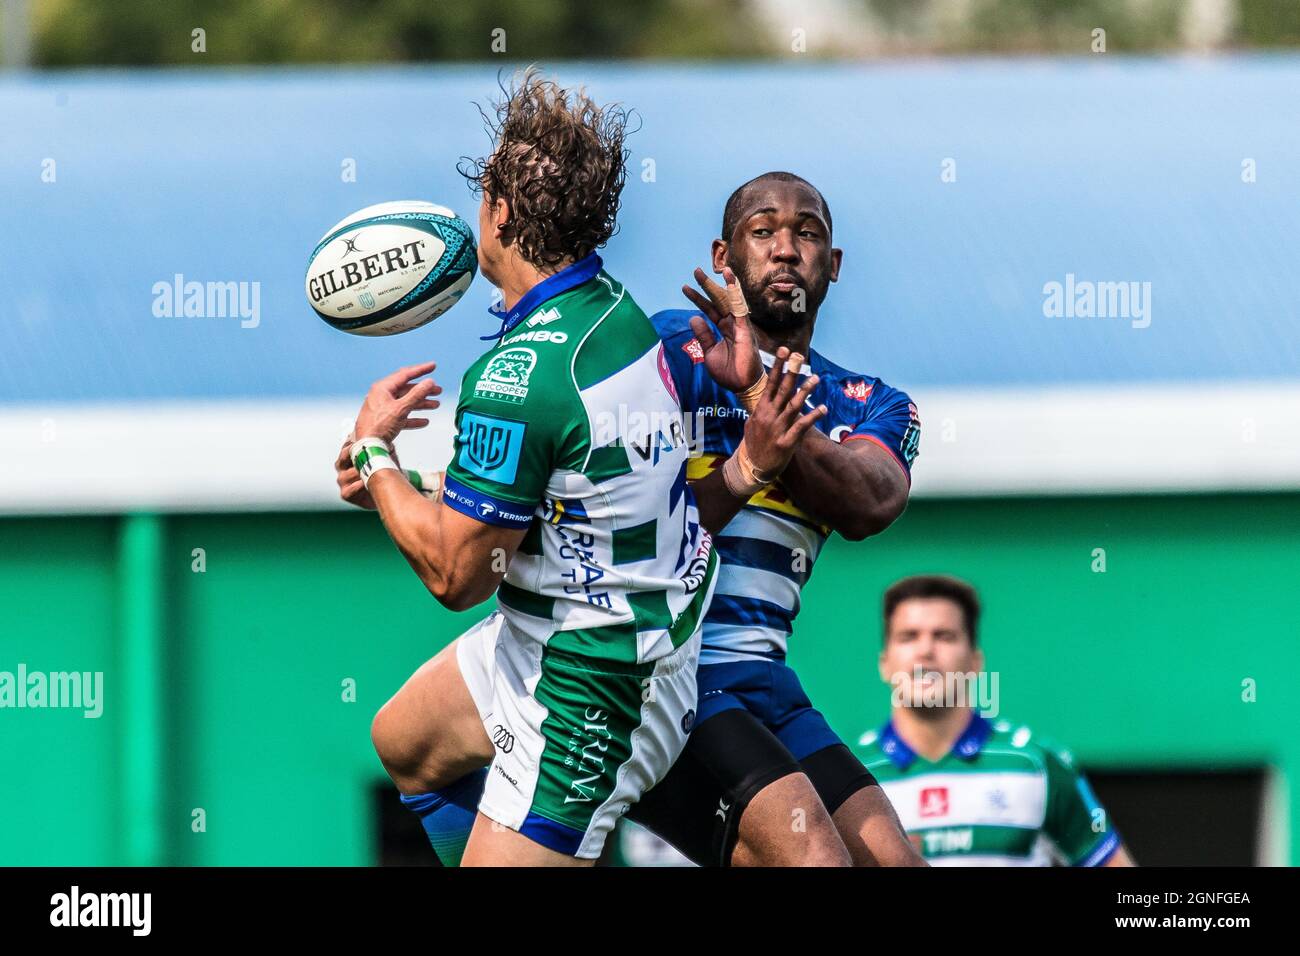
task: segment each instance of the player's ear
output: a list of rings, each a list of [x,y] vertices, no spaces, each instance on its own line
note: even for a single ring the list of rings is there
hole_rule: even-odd
[[[838,248],[831,248],[831,263],[830,282],[837,282],[842,262],[842,250]]]
[[[878,656],[878,673],[882,682],[887,683],[891,683],[891,679],[892,675],[887,671],[886,664],[886,649],[883,647]],[[888,639],[886,637],[886,647]]]
[[[980,673],[984,671],[985,663],[985,659],[981,650],[975,649],[972,655],[972,659],[973,669],[976,673]]]
[[[728,243],[722,239],[715,239],[712,243],[711,251],[713,272],[720,275],[727,264]]]
[[[497,237],[505,239],[510,225],[511,211],[509,202],[503,197],[498,197],[492,200],[491,220]]]

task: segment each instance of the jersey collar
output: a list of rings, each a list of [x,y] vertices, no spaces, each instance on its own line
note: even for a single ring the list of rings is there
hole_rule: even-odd
[[[993,731],[989,722],[977,712],[973,712],[966,728],[954,743],[949,754],[968,761],[975,759]],[[918,755],[899,735],[891,719],[882,728],[879,735],[881,749],[891,761],[901,770],[906,770],[916,759]]]
[[[600,272],[603,264],[599,255],[594,252],[535,284],[508,312],[496,306],[489,308],[488,312],[501,322],[500,329],[494,334],[482,336],[481,340],[488,341],[499,339],[516,326],[525,317],[546,301],[590,280]]]

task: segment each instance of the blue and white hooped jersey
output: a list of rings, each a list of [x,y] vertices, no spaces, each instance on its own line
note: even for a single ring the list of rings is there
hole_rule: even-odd
[[[703,625],[701,664],[750,659],[784,659],[793,622],[800,608],[800,592],[831,529],[797,507],[778,481],[753,497],[713,541],[722,561],[714,598]],[[825,404],[829,412],[815,426],[838,443],[857,440],[873,441],[892,455],[910,479],[910,468],[918,452],[920,425],[916,407],[907,395],[872,376],[849,372],[811,350],[801,374],[820,376],[809,407]],[[699,479],[723,464],[743,438],[747,413],[732,393],[716,385],[703,364],[703,352],[690,327],[691,310],[665,310],[650,317],[665,344],[665,355],[687,419],[688,436],[700,454],[688,460],[688,478]],[[764,363],[770,368],[775,357],[763,354]]]

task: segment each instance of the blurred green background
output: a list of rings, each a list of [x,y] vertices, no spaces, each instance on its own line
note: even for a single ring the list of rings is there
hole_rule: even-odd
[[[386,778],[368,743],[371,716],[412,670],[485,612],[446,613],[422,590],[372,514],[258,514],[6,519],[0,522],[0,604],[23,625],[0,638],[0,661],[56,671],[68,663],[103,672],[109,706],[98,720],[74,710],[7,711],[5,772],[0,781],[0,864],[371,864],[378,860],[379,825],[372,795]],[[1001,713],[1070,746],[1089,769],[1224,769],[1273,766],[1291,781],[1289,829],[1299,826],[1300,706],[1287,677],[1300,671],[1300,645],[1294,640],[1296,543],[1300,538],[1300,494],[917,500],[892,530],[861,545],[833,539],[816,568],[791,643],[791,660],[838,732],[851,740],[886,717],[890,690],[876,677],[880,592],[902,574],[943,569],[978,585],[987,606],[983,640],[990,670],[999,672]],[[1256,701],[1243,701],[1243,681],[1256,681]],[[1092,570],[1097,548],[1105,549],[1106,572]],[[202,549],[207,570],[194,571],[194,549]],[[355,701],[346,700],[346,681],[355,681]],[[199,808],[207,829],[193,830]]]

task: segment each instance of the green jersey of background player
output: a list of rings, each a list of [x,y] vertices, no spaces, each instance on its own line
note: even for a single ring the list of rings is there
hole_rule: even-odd
[[[949,698],[948,690],[958,687],[953,677],[973,677],[984,670],[983,654],[976,646],[980,602],[967,583],[947,576],[925,575],[900,580],[886,592],[884,603],[885,642],[880,657],[880,675],[895,689],[891,718],[882,728],[866,732],[858,742],[858,756],[878,780],[912,840],[931,865],[966,866],[1043,866],[1058,863],[1074,866],[1129,866],[1134,865],[1109,817],[1069,753],[1019,725],[1000,719],[987,719],[975,710],[976,696],[964,691]]]
[[[482,273],[503,291],[499,340],[468,370],[461,387],[454,454],[437,500],[424,498],[396,464],[392,442],[418,409],[436,407],[433,362],[400,370],[372,387],[355,425],[354,440],[335,464],[344,499],[377,507],[389,534],[431,592],[451,609],[466,609],[497,593],[499,609],[423,666],[377,716],[371,733],[381,758],[446,862],[495,865],[591,863],[620,815],[665,774],[684,746],[695,715],[698,626],[710,600],[717,562],[686,479],[687,444],[676,393],[653,325],[594,253],[613,231],[624,175],[623,116],[528,72],[499,108],[495,151],[467,174],[481,191],[479,260]],[[749,481],[781,471],[797,439],[819,415],[799,413],[808,394],[789,374],[778,415],[774,390],[750,438]],[[742,334],[729,352],[747,369],[759,359]]]

